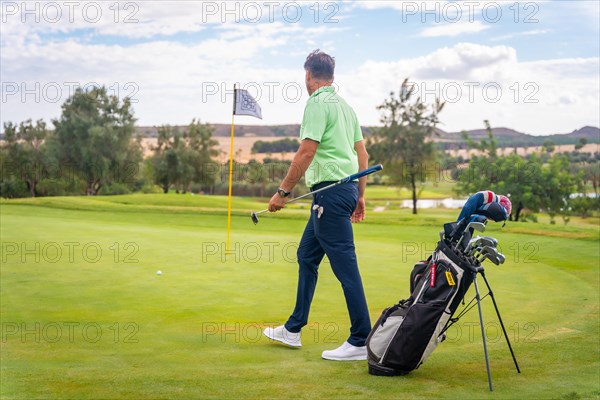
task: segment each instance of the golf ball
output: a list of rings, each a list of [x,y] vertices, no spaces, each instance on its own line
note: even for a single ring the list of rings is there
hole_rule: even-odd
[[[162,271],[160,270],[159,270],[155,273],[158,275],[162,275]]]

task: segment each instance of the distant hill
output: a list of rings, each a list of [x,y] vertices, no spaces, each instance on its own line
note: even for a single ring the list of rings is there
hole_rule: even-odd
[[[596,127],[586,126],[568,133],[534,136],[504,127],[493,128],[492,131],[500,147],[529,146],[540,146],[547,140],[551,140],[556,144],[577,144],[581,138],[585,138],[588,143],[600,143],[600,129]],[[250,137],[254,136],[261,137],[298,137],[300,124],[289,124],[287,125],[237,125],[234,130],[237,137]],[[466,144],[462,138],[462,132],[446,132],[437,128],[439,135],[435,140],[444,143],[443,147],[448,148],[464,147]],[[226,137],[230,135],[231,126],[227,124],[213,124],[215,137]],[[157,127],[136,127],[136,132],[146,137],[157,137]],[[477,140],[488,136],[485,128],[466,131],[470,138]],[[365,136],[369,135],[374,127],[362,127]],[[179,130],[184,130],[187,126],[178,126]]]
[[[586,126],[582,128],[565,135],[572,138],[585,138],[591,143],[597,143],[600,139],[600,129],[590,126]],[[550,140],[554,137],[560,137],[564,135],[558,134],[549,135]]]
[[[536,146],[542,145],[545,141],[550,140],[558,145],[567,144],[575,144],[579,143],[580,138],[585,138],[588,143],[600,143],[600,128],[587,126],[569,133],[545,135],[536,136],[516,131],[512,129],[503,127],[496,128],[492,128],[492,132],[500,147],[513,147]],[[467,144],[462,140],[462,132],[452,132],[450,133],[439,130],[440,134],[437,140],[441,142],[445,143],[444,148],[463,147]],[[487,131],[484,129],[473,130],[465,131],[470,138],[476,141],[487,137]]]

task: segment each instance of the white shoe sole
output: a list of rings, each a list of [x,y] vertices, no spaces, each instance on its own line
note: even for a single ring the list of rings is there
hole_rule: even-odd
[[[322,358],[326,360],[337,361],[366,361],[367,359],[367,355],[359,355],[347,357],[330,356],[322,355]]]
[[[302,346],[301,343],[295,343],[287,342],[278,338],[276,338],[267,333],[266,329],[263,333],[266,337],[272,340],[290,347],[294,348],[298,348]]]

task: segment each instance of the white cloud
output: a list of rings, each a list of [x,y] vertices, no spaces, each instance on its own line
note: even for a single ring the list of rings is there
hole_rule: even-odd
[[[398,72],[404,71],[409,72],[413,78],[424,79],[443,79],[490,81],[501,79],[505,65],[516,63],[516,51],[512,48],[505,46],[496,46],[492,47],[469,43],[459,43],[451,47],[440,48],[425,56],[379,64],[390,66]],[[370,61],[367,65],[374,63]]]
[[[362,124],[376,124],[380,117],[374,106],[381,104],[391,90],[397,92],[403,79],[409,77],[416,85],[419,96],[431,104],[437,96],[448,102],[440,116],[442,124],[440,128],[451,131],[482,128],[484,119],[490,120],[493,126],[505,126],[532,134],[541,134],[567,132],[585,125],[600,126],[598,113],[600,82],[597,72],[600,68],[600,58],[580,58],[519,62],[514,49],[504,46],[490,47],[464,43],[452,47],[438,50],[426,56],[392,62],[379,62],[369,61],[350,73],[337,77],[341,92],[358,111]],[[465,73],[453,76],[446,72],[453,67],[455,60],[461,60],[454,70],[458,72],[465,68]],[[437,74],[429,65],[440,62]]]
[[[196,2],[180,2],[165,8],[165,2],[141,2],[139,14],[141,23],[130,27],[108,22],[95,25],[95,35],[117,35],[142,38],[161,32],[163,36],[135,44],[93,44],[78,36],[48,39],[47,32],[71,32],[90,26],[85,24],[43,26],[22,24],[14,20],[2,25],[2,82],[25,83],[27,90],[38,85],[58,84],[66,92],[58,102],[35,99],[35,94],[26,95],[23,102],[21,91],[2,102],[2,121],[59,117],[61,104],[66,98],[67,82],[104,84],[121,95],[134,94],[136,115],[141,125],[189,123],[194,116],[213,123],[229,123],[231,116],[231,89],[234,82],[250,85],[249,90],[259,91],[264,121],[240,117],[240,123],[282,124],[300,122],[305,98],[302,64],[307,53],[318,46],[330,52],[336,45],[328,35],[346,28],[331,24],[306,26],[277,22],[265,24],[203,23]],[[506,126],[530,133],[566,132],[587,124],[598,126],[599,92],[598,70],[600,66],[598,57],[560,59],[524,62],[518,60],[517,51],[510,46],[487,46],[470,43],[458,43],[448,47],[442,47],[421,56],[385,62],[367,59],[359,66],[349,71],[339,64],[336,79],[341,93],[356,110],[361,122],[367,125],[379,124],[379,115],[375,107],[408,76],[417,83],[426,99],[432,102],[434,95],[453,96],[457,88],[460,92],[456,101],[450,101],[440,116],[446,130],[481,128],[483,119],[489,119],[494,126]],[[432,37],[487,28],[479,22],[437,25],[421,32]],[[193,32],[203,28],[212,35],[195,43],[182,43],[169,36],[177,32]],[[268,54],[289,58],[296,68],[265,67],[265,58]],[[498,101],[489,101],[499,87],[502,93]],[[385,6],[369,2],[364,8]],[[384,7],[401,7],[400,3],[388,5]]]
[[[464,34],[471,34],[480,32],[489,28],[490,27],[479,21],[474,21],[472,22],[466,21],[454,23],[445,23],[426,28],[420,31],[419,36],[424,37],[452,37]]]
[[[536,30],[532,30],[521,32],[517,32],[505,35],[498,36],[490,39],[490,40],[495,41],[502,41],[510,39],[517,37],[526,36],[533,36],[546,34],[551,32],[551,30],[549,29],[534,29]]]

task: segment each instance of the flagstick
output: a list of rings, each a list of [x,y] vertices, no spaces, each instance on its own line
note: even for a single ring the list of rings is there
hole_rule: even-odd
[[[229,178],[228,201],[228,212],[227,229],[227,233],[226,254],[230,253],[230,242],[231,220],[232,196],[232,189],[233,167],[233,162],[234,140],[234,114],[232,114],[231,134],[230,143],[230,149],[229,172]],[[235,96],[235,89],[234,91],[234,98]],[[235,98],[234,103],[235,105]]]

